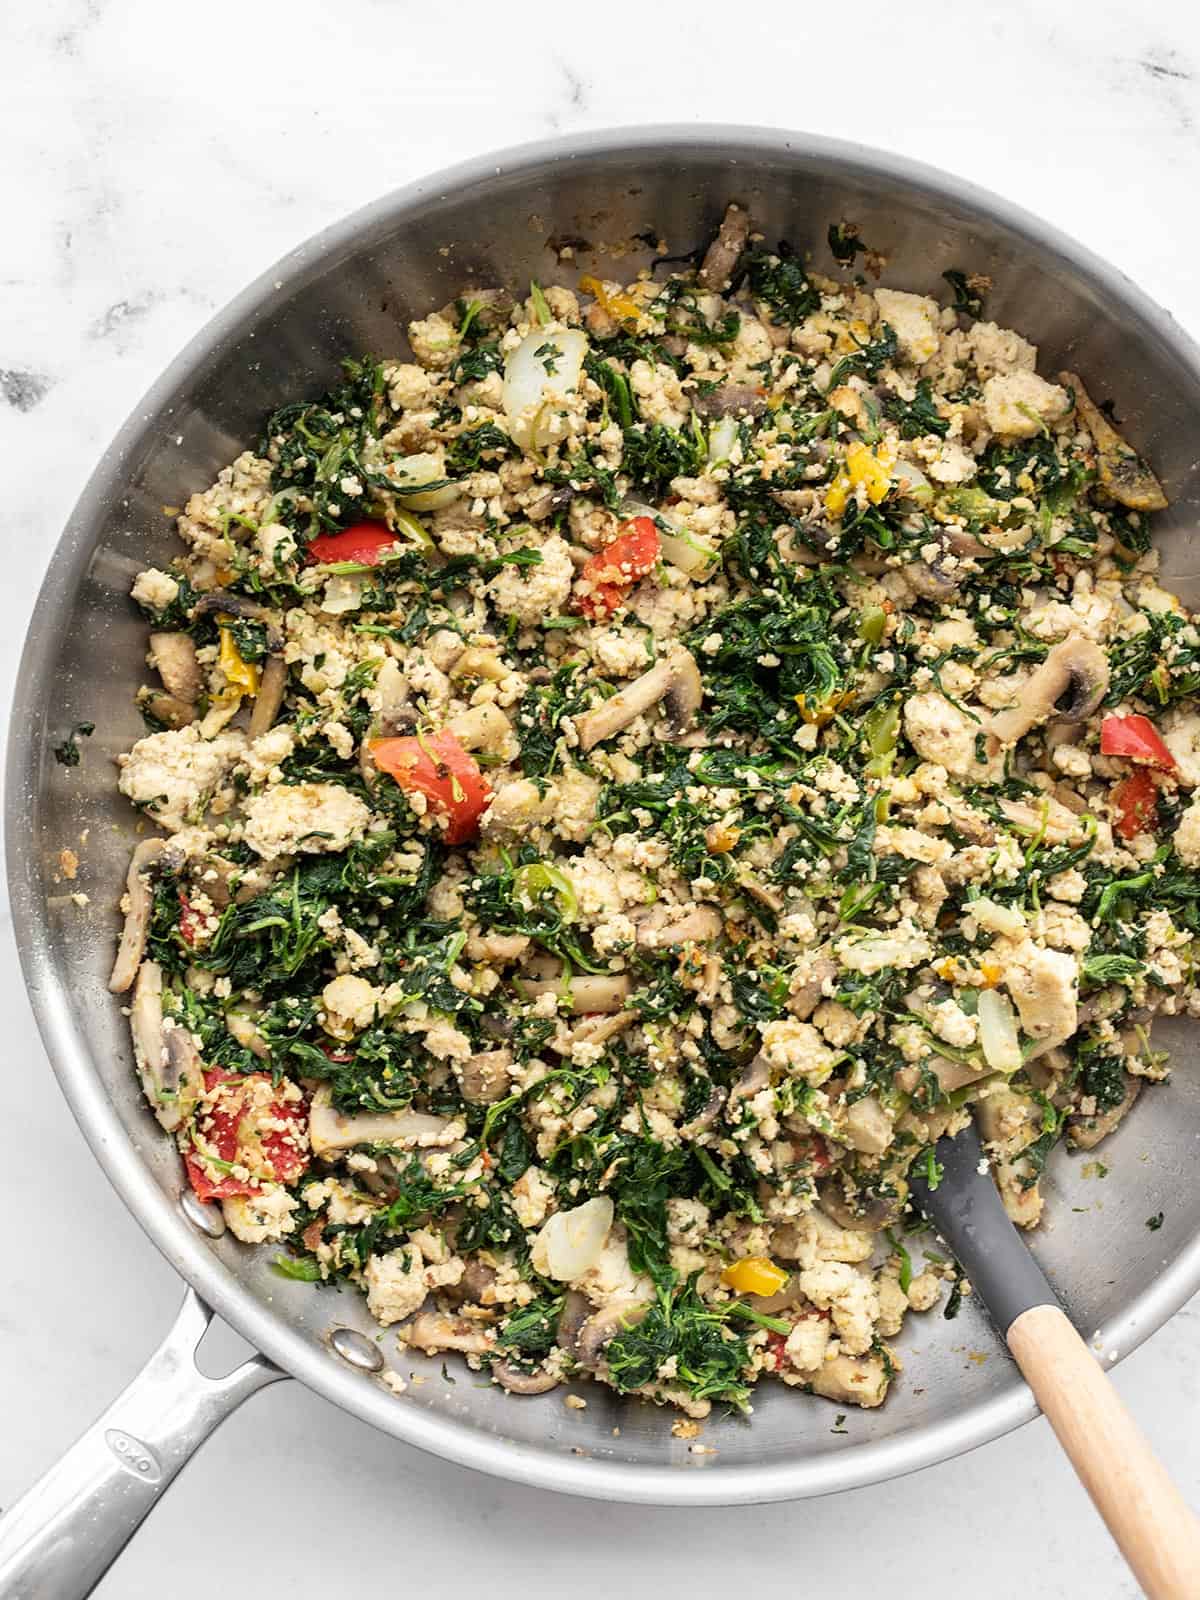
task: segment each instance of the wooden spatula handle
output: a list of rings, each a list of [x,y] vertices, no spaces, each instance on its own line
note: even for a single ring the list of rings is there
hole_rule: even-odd
[[[1038,1305],[1020,1314],[1007,1331],[1008,1345],[1037,1400],[1109,1530],[1150,1600],[1195,1600],[1200,1594],[1200,1525],[1132,1419],[1099,1363],[1063,1312],[1056,1306]]]

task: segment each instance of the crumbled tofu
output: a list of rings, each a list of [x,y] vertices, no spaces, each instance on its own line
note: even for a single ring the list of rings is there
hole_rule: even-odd
[[[339,852],[364,835],[371,813],[362,800],[340,785],[325,783],[305,783],[297,785],[281,785],[249,799],[245,806],[244,841],[267,862],[292,853]]]
[[[204,740],[197,725],[158,732],[140,739],[127,754],[118,757],[120,791],[171,833],[200,820],[213,793],[237,763],[245,750],[245,736],[240,732],[226,731],[209,740]]]

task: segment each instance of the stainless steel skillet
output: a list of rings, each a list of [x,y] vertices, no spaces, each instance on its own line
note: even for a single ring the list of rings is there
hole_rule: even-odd
[[[195,1445],[252,1390],[287,1373],[396,1437],[467,1465],[547,1488],[617,1500],[696,1505],[770,1500],[826,1493],[907,1472],[995,1437],[1035,1414],[1030,1395],[1003,1356],[973,1364],[963,1350],[992,1347],[986,1324],[968,1305],[958,1322],[918,1321],[903,1349],[909,1370],[880,1412],[854,1414],[844,1434],[830,1434],[828,1410],[782,1390],[761,1393],[752,1422],[713,1421],[701,1456],[671,1436],[665,1415],[597,1391],[585,1412],[568,1412],[555,1396],[517,1400],[473,1382],[445,1383],[439,1362],[402,1361],[427,1379],[398,1398],[333,1350],[368,1350],[336,1328],[377,1332],[354,1297],[283,1281],[269,1269],[269,1253],[203,1234],[181,1206],[178,1159],[143,1107],[130,1062],[125,1020],[105,989],[120,884],[135,831],[129,810],[114,792],[110,758],[140,734],[132,693],[141,676],[145,628],[127,598],[134,572],[173,551],[169,507],[208,484],[282,397],[317,391],[347,351],[396,351],[404,321],[446,301],[464,283],[562,279],[606,265],[593,246],[622,249],[622,272],[651,259],[645,239],[665,239],[673,255],[705,241],[731,197],[748,205],[770,239],[786,236],[828,271],[827,224],[848,218],[888,261],[884,282],[937,292],[947,267],[991,275],[989,313],[1040,342],[1047,372],[1068,365],[1115,402],[1126,431],[1156,466],[1174,503],[1162,520],[1170,581],[1196,604],[1191,538],[1200,499],[1195,418],[1200,412],[1200,354],[1167,316],[1119,274],[1044,223],[964,182],[881,152],[771,130],[655,128],[589,135],[495,155],[423,181],[367,208],[294,252],[215,319],[149,393],[100,463],[53,557],[29,632],[12,715],[6,805],[11,901],[25,973],[48,1053],[77,1119],[120,1194],[191,1287],[179,1325],[133,1387],[29,1499],[0,1521],[0,1593],[49,1596],[86,1594]],[[1108,1353],[1127,1354],[1200,1286],[1200,1187],[1191,1180],[1200,1141],[1200,1087],[1194,1034],[1182,1023],[1160,1029],[1178,1068],[1171,1087],[1145,1095],[1109,1152],[1102,1211],[1080,1161],[1060,1157],[1047,1185],[1054,1225],[1035,1245],[1077,1323]],[[190,1354],[208,1313],[211,1305],[264,1354],[216,1384],[198,1375]],[[63,846],[84,856],[93,903],[80,910],[55,879]],[[79,768],[60,767],[50,753],[70,725],[96,723]]]

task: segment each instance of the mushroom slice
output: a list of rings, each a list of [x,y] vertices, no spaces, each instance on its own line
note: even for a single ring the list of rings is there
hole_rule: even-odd
[[[630,978],[624,974],[605,975],[579,975],[571,979],[569,987],[569,1010],[575,1015],[624,1012],[632,987]],[[560,993],[562,988],[561,979],[520,979],[520,989],[524,996],[534,998],[547,993]]]
[[[724,382],[705,394],[697,393],[693,398],[693,410],[704,419],[718,419],[743,416],[756,417],[763,415],[767,408],[767,399],[763,392],[747,384]]]
[[[1074,391],[1076,408],[1096,446],[1099,483],[1115,501],[1135,511],[1148,512],[1166,509],[1168,501],[1157,478],[1140,457],[1121,437],[1092,401],[1077,374],[1063,371],[1059,375],[1060,384]]]
[[[180,700],[177,696],[144,687],[138,693],[139,708],[155,721],[171,729],[179,729],[187,726],[196,718],[196,706],[194,702]]]
[[[193,607],[193,615],[224,614],[244,620],[260,622],[266,625],[266,641],[268,650],[274,653],[282,650],[284,641],[280,626],[278,613],[244,597],[223,589],[217,589],[201,595]]]
[[[548,1048],[561,1055],[569,1054],[576,1045],[581,1043],[602,1044],[621,1033],[638,1019],[638,1011],[630,1009],[615,1013],[588,1016],[566,1034],[548,1042]]]
[[[173,1131],[185,1120],[204,1092],[203,1064],[190,1030],[181,1024],[164,1029],[165,1061],[156,1113],[159,1122],[168,1131]]]
[[[726,1090],[714,1084],[703,1107],[689,1122],[680,1126],[679,1132],[682,1139],[693,1139],[714,1125],[726,1101]]]
[[[586,752],[623,729],[655,704],[663,702],[665,727],[672,737],[677,737],[691,726],[702,699],[703,688],[698,666],[690,652],[678,646],[647,672],[599,706],[578,717],[575,722],[581,749]]]
[[[284,638],[277,613],[255,602],[226,590],[215,590],[200,596],[193,609],[193,615],[220,614],[263,623],[266,631],[266,643],[270,657],[263,667],[247,733],[251,741],[270,729],[279,713],[287,683],[287,667],[282,657]]]
[[[636,927],[636,942],[638,946],[649,949],[659,949],[688,942],[706,942],[718,937],[723,927],[722,919],[715,907],[707,904],[669,909],[661,906],[639,908],[630,915]]]
[[[288,669],[282,655],[272,654],[264,665],[259,682],[259,687],[247,731],[248,738],[253,741],[273,726],[281,708],[287,683]]]
[[[439,1292],[456,1306],[468,1303],[491,1305],[495,1303],[495,1286],[498,1278],[495,1269],[477,1258],[468,1260],[462,1277],[456,1284],[443,1286]]]
[[[128,903],[121,941],[109,981],[109,990],[114,993],[125,993],[134,982],[145,951],[153,900],[147,877],[148,869],[164,855],[169,842],[159,836],[142,841],[135,847],[127,873],[126,884]]]
[[[190,635],[180,632],[152,632],[149,637],[149,651],[151,662],[157,671],[168,694],[183,702],[194,704],[203,689],[203,676],[197,657],[195,644]]]
[[[510,675],[510,669],[500,657],[498,640],[493,647],[471,646],[465,648],[449,669],[450,679],[479,679],[497,682]]]
[[[752,1098],[770,1085],[770,1067],[765,1055],[760,1053],[754,1057],[730,1087],[727,1102],[726,1120],[733,1124],[738,1118],[738,1107],[743,1100]]]
[[[901,1191],[889,1196],[864,1193],[849,1194],[839,1177],[821,1179],[817,1186],[819,1208],[839,1226],[852,1231],[867,1232],[878,1232],[894,1223],[903,1209],[905,1193]],[[897,1190],[904,1191],[907,1187],[900,1182]]]
[[[461,1317],[452,1317],[436,1312],[425,1312],[418,1315],[404,1331],[405,1344],[429,1354],[447,1351],[456,1351],[466,1354],[486,1354],[493,1348],[494,1335],[478,1324]]]
[[[139,966],[130,1009],[130,1024],[137,1066],[146,1098],[159,1116],[159,1091],[162,1083],[165,1054],[162,1001],[162,969],[155,961],[143,961]]]
[[[708,248],[698,273],[698,280],[702,288],[719,293],[727,289],[749,236],[750,226],[749,214],[735,204],[729,204],[716,237]]]
[[[548,1392],[559,1386],[561,1379],[543,1370],[526,1371],[506,1360],[492,1362],[491,1373],[494,1380],[510,1394],[527,1395],[536,1395]]]
[[[443,1118],[407,1109],[385,1113],[364,1112],[346,1115],[332,1106],[330,1089],[326,1085],[314,1096],[310,1110],[309,1129],[311,1149],[316,1157],[351,1149],[362,1144],[437,1146],[452,1143],[456,1137],[455,1124]]]
[[[1078,843],[1086,836],[1081,816],[1047,794],[1041,801],[1021,801],[1000,799],[998,804],[1011,826],[1019,832],[1032,837],[1039,836],[1049,844]]]
[[[475,1053],[456,1067],[463,1097],[468,1103],[478,1105],[489,1104],[503,1098],[508,1088],[513,1057],[510,1049],[501,1048],[493,1051]]]
[[[809,975],[801,985],[790,994],[785,1004],[789,1013],[801,1020],[806,1020],[825,997],[825,984],[838,976],[839,969],[837,963],[827,954],[818,954],[809,961]]]
[[[631,1299],[609,1303],[587,1318],[580,1328],[574,1342],[574,1353],[579,1364],[590,1372],[601,1368],[605,1346],[620,1332],[628,1331],[642,1321],[650,1309],[649,1303]]]
[[[1035,726],[1056,715],[1075,722],[1083,721],[1095,711],[1103,699],[1109,684],[1109,666],[1104,652],[1095,642],[1082,636],[1073,635],[1056,644],[1022,687],[1020,703],[992,716],[988,730],[994,750],[1014,744]],[[1069,691],[1070,698],[1065,705],[1058,704]]]

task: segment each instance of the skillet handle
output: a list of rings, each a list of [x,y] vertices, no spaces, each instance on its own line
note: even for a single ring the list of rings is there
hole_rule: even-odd
[[[0,1594],[7,1600],[83,1600],[95,1587],[174,1478],[214,1429],[253,1392],[288,1375],[259,1353],[223,1378],[207,1378],[195,1365],[194,1353],[212,1318],[212,1311],[189,1288],[177,1319],[161,1345],[126,1390],[48,1472],[0,1518]]]

